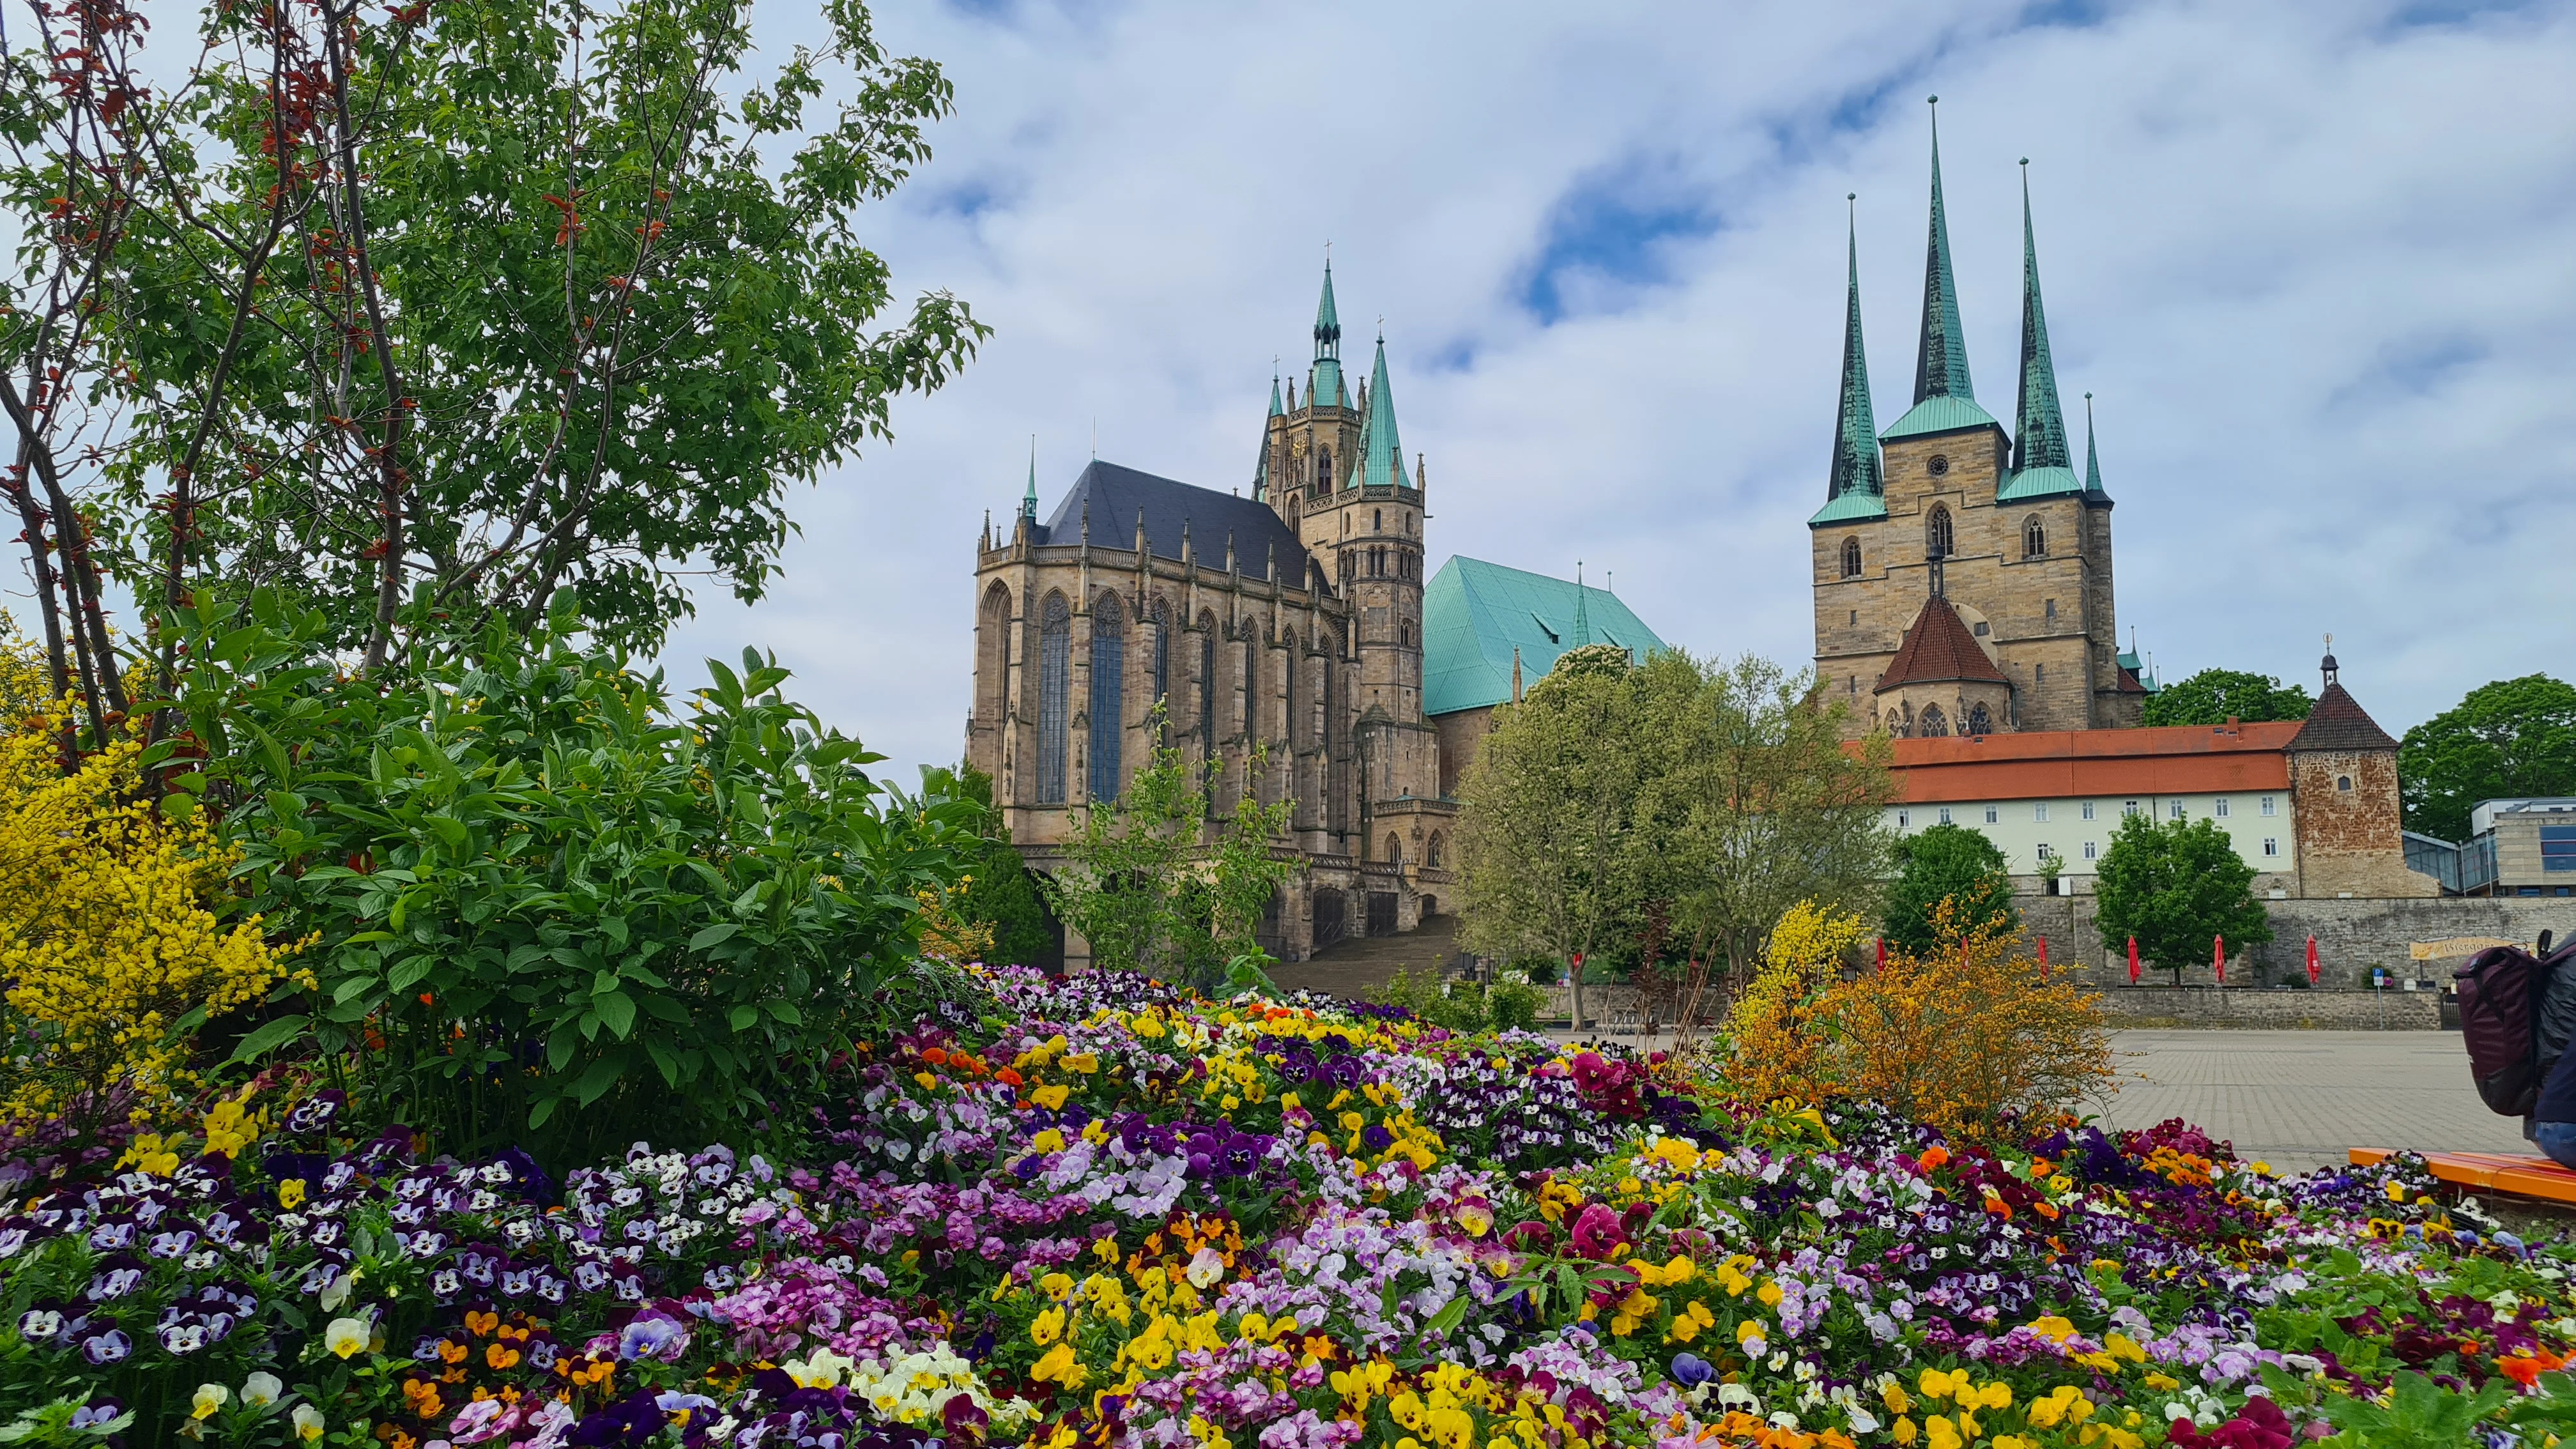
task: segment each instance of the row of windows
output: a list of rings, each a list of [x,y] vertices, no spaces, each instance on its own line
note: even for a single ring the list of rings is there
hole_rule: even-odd
[[[1418,577],[1420,565],[1418,556],[1408,549],[1391,549],[1382,547],[1363,550],[1348,550],[1342,553],[1340,560],[1340,578],[1344,584],[1360,576],[1410,578]]]
[[[2266,857],[2278,857],[2281,853],[2277,837],[2265,837],[2261,843],[2261,854]],[[2058,858],[2054,846],[2043,841],[2036,846],[2036,858],[2043,863]],[[2082,859],[2095,862],[2099,857],[2099,841],[2087,840],[2081,846]]]
[[[1926,518],[1925,554],[1927,559],[1947,559],[1955,554],[1955,526],[1947,505],[1935,505]],[[2024,519],[2022,527],[2023,560],[2042,559],[2048,557],[2048,541],[2045,526],[2037,514]],[[1853,535],[1842,542],[1840,553],[1842,578],[1857,578],[1865,571],[1860,539]]]
[[[2542,868],[2545,872],[2576,872],[2576,826],[2541,826],[2539,830]]]
[[[2258,798],[2258,811],[2261,816],[2274,818],[2278,813],[2278,796],[2265,795]],[[2046,824],[2051,818],[2051,802],[2034,802],[2031,807],[2033,822]],[[2219,797],[2213,802],[2212,814],[2219,819],[2232,816],[2232,797]],[[2187,802],[2177,799],[2167,803],[2170,820],[2188,819]],[[1982,807],[1984,824],[2001,824],[2002,805],[1989,804]],[[2097,802],[2088,800],[2079,803],[2080,818],[2089,821],[2097,818]],[[2142,814],[2141,802],[2135,798],[2123,801],[2122,812],[2123,817]],[[2576,861],[2576,827],[2559,827],[2569,832],[2567,851],[2571,861]],[[1938,824],[1953,824],[1953,806],[1938,806]],[[1900,828],[1910,828],[1910,810],[1899,810],[1897,822]],[[2576,869],[2575,863],[2566,868]]]

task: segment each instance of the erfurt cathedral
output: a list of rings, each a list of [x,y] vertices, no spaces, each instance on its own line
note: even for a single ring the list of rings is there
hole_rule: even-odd
[[[1846,255],[1850,274],[1840,400],[1825,506],[1811,518],[1816,670],[1826,691],[1851,702],[1850,732],[1915,737],[2136,726],[2148,693],[2136,657],[2119,648],[2114,609],[2110,497],[2103,488],[2088,405],[2084,471],[2076,471],[2049,349],[2025,171],[2023,305],[2016,419],[2010,434],[1974,398],[1946,224],[1936,129],[1933,141],[1927,268],[1912,406],[1882,434],[1875,427],[1863,345],[1854,230]]]
[[[1050,868],[1087,805],[1112,803],[1159,743],[1170,742],[1193,766],[1207,766],[1217,814],[1241,797],[1256,751],[1267,761],[1250,785],[1262,801],[1295,800],[1290,844],[1304,866],[1263,923],[1264,944],[1292,961],[1345,936],[1406,931],[1442,906],[1454,805],[1440,798],[1438,733],[1423,709],[1425,466],[1401,447],[1382,336],[1367,381],[1355,394],[1343,373],[1342,332],[1327,265],[1304,392],[1276,380],[1248,490],[1213,491],[1094,459],[1041,522],[1035,472],[1009,531],[997,538],[988,520],[976,554],[978,605],[967,760],[993,777],[995,801],[1033,869]]]

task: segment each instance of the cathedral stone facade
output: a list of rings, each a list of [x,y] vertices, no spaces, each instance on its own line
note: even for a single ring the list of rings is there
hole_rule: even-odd
[[[1164,740],[1208,773],[1219,813],[1240,797],[1256,754],[1267,760],[1251,784],[1263,801],[1295,800],[1290,838],[1279,846],[1302,866],[1263,924],[1265,945],[1291,961],[1347,936],[1407,931],[1442,907],[1455,807],[1440,797],[1437,731],[1423,710],[1425,465],[1405,466],[1381,337],[1369,380],[1354,394],[1343,375],[1340,326],[1328,266],[1313,333],[1314,354],[1303,395],[1276,382],[1248,494],[1215,491],[1093,460],[1046,520],[1039,521],[1035,473],[1007,535],[986,528],[975,559],[978,606],[967,761],[993,777],[996,803],[1034,869],[1053,867],[1088,806],[1110,804]],[[1160,702],[1163,735],[1149,734]]]
[[[2025,178],[2023,314],[2015,429],[2008,433],[1974,398],[1948,238],[1935,134],[1925,292],[1912,407],[1882,434],[1875,430],[1863,345],[1854,235],[1851,246],[1842,383],[1826,504],[1810,519],[1816,668],[1825,691],[1848,701],[1853,736],[1878,728],[1900,738],[2125,727],[2138,725],[2147,692],[2135,658],[2119,648],[2114,605],[2110,497],[2103,488],[2088,407],[2085,467],[2076,472],[2049,349]]]

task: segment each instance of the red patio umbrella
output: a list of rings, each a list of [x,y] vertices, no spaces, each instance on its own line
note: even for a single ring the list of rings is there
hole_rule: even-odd
[[[2127,941],[2128,974],[2131,983],[2136,984],[2141,978],[2141,969],[2137,943],[2133,935]]]
[[[2306,968],[2312,987],[2319,983],[2321,974],[2316,938],[2311,934],[2307,939],[2306,952]]]
[[[2225,982],[2226,960],[2223,937],[2213,936],[2214,965],[2218,984],[2223,986]]]
[[[1880,937],[1875,940],[1875,954],[1874,969],[1883,972],[1886,959],[1886,944],[1884,938]]]
[[[2048,944],[2047,938],[2043,935],[2038,938],[2037,960],[2044,972],[2049,963]]]

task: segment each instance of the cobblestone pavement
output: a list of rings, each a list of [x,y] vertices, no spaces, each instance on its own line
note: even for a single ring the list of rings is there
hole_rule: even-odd
[[[2521,1137],[2519,1119],[2498,1116],[2487,1110],[2472,1086],[2460,1033],[2436,1031],[2225,1030],[2142,1030],[2114,1033],[2114,1053],[2124,1083],[2099,1111],[2112,1125],[2137,1129],[2177,1115],[2234,1144],[2238,1154],[2290,1171],[2344,1162],[2350,1146],[2378,1146],[2426,1151],[2533,1151]]]

